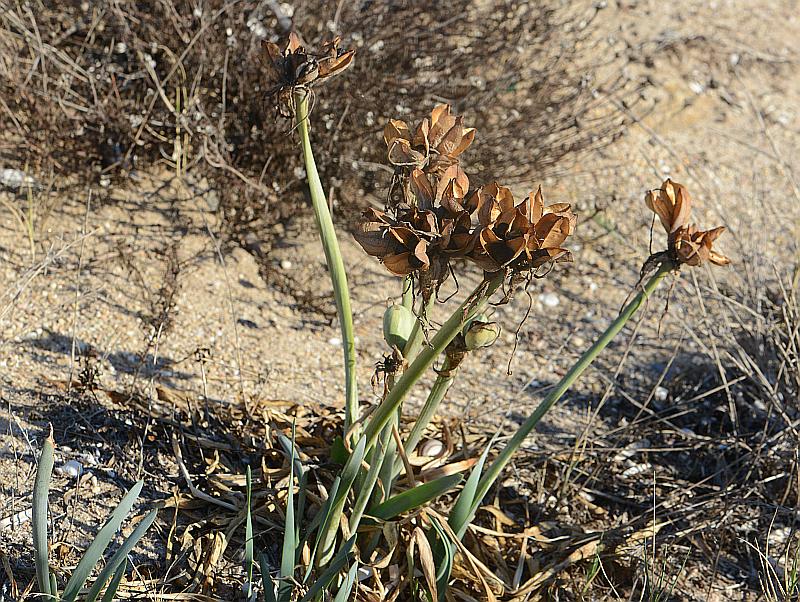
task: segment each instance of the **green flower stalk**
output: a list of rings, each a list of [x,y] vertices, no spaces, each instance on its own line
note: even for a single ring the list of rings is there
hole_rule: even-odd
[[[458,307],[430,341],[430,345],[424,347],[393,386],[385,398],[372,414],[366,429],[367,447],[371,449],[383,428],[393,416],[411,388],[457,335],[471,318],[484,310],[491,296],[502,284],[506,272],[502,270],[488,275],[465,301]]]
[[[450,525],[455,533],[462,538],[479,505],[512,457],[519,449],[541,419],[570,388],[581,375],[615,337],[634,314],[652,294],[666,275],[675,267],[672,261],[666,260],[660,264],[658,269],[641,290],[623,309],[618,316],[590,348],[585,352],[545,398],[540,403],[505,446],[480,480],[472,498],[470,509],[465,519],[460,519]]]
[[[328,204],[321,183],[314,158],[310,139],[308,118],[309,96],[307,92],[300,90],[295,93],[297,126],[300,136],[311,199],[333,287],[340,325],[344,357],[345,375],[345,409],[344,432],[349,432],[351,426],[356,423],[359,413],[359,406],[357,384],[355,343],[352,312],[345,268]]]
[[[450,358],[445,358],[439,373],[419,414],[414,421],[412,429],[404,443],[404,450],[410,454],[418,445],[426,428],[433,418],[437,410],[455,379],[457,367],[451,363]],[[394,471],[398,474],[402,466],[402,460],[398,457],[394,463]]]

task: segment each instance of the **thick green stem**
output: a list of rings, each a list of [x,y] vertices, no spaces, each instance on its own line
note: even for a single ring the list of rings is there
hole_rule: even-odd
[[[406,453],[411,454],[419,443],[426,428],[433,418],[437,410],[454,380],[456,368],[447,357],[442,366],[440,373],[430,391],[426,401],[415,421],[411,431],[404,443]],[[394,471],[398,473],[402,465],[402,461],[399,457],[394,463]]]
[[[411,388],[460,331],[468,320],[485,308],[490,297],[503,282],[504,272],[500,271],[490,275],[487,280],[482,281],[472,294],[462,303],[442,326],[430,342],[416,357],[371,416],[366,431],[368,449],[373,446],[379,434],[400,405]]]
[[[514,453],[518,450],[540,420],[574,383],[585,370],[621,330],[631,317],[654,291],[665,276],[673,267],[670,262],[664,262],[629,304],[625,306],[619,315],[589,349],[584,353],[547,396],[542,401],[522,425],[493,462],[479,482],[472,504],[471,511],[463,524],[450,524],[457,536],[462,537],[478,506],[510,460]]]
[[[413,312],[414,293],[413,295],[413,279],[411,275],[408,275],[404,277],[402,284],[402,305]]]
[[[413,362],[423,345],[424,341],[423,321],[427,321],[429,313],[435,305],[435,297],[433,294],[427,301],[423,301],[420,310],[420,314],[417,318],[404,350],[403,351],[404,358],[409,362]]]
[[[304,159],[312,203],[333,287],[341,331],[345,369],[345,384],[346,392],[344,433],[348,432],[350,428],[358,419],[359,411],[357,384],[355,342],[352,314],[346,272],[329,208],[321,183],[313,155],[309,133],[308,110],[309,96],[304,92],[297,92],[295,96],[297,125],[301,140]]]

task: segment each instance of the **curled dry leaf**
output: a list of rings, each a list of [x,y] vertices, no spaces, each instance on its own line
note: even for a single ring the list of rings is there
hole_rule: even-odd
[[[645,203],[659,218],[668,235],[668,248],[666,252],[675,265],[686,264],[694,267],[706,261],[718,265],[726,265],[730,263],[730,259],[714,250],[713,243],[724,231],[725,227],[718,227],[707,231],[699,230],[690,220],[692,200],[686,187],[667,178],[659,189],[646,192]]]

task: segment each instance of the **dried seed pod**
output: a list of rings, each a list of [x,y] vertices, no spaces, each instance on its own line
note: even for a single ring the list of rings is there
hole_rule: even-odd
[[[645,196],[645,203],[659,218],[668,235],[667,250],[662,254],[656,254],[656,258],[666,255],[677,266],[683,264],[696,266],[706,261],[716,265],[726,265],[730,263],[730,259],[714,250],[713,243],[724,231],[724,226],[705,231],[700,230],[690,222],[692,200],[686,187],[667,178],[662,184],[660,189],[648,191]]]
[[[526,200],[515,206],[512,192],[507,188],[493,183],[477,190],[466,202],[466,206],[477,214],[479,224],[473,248],[467,256],[487,272],[494,272],[506,268],[516,271],[534,270],[546,264],[557,262],[572,261],[572,254],[561,246],[575,230],[577,216],[572,212],[569,204],[559,203],[545,207],[540,187],[535,193],[531,192]]]
[[[417,319],[414,315],[412,311],[403,305],[393,304],[384,311],[383,322],[383,332],[385,341],[392,347],[396,347],[403,350],[412,332]]]
[[[290,32],[285,48],[281,51],[277,44],[264,40],[262,46],[265,52],[262,60],[262,64],[266,72],[269,96],[275,100],[281,114],[287,117],[293,117],[295,109],[294,102],[294,91],[299,90],[306,90],[316,83],[339,73],[347,68],[352,62],[355,50],[343,51],[339,49],[340,40],[337,36],[334,40],[324,43],[320,54],[316,55],[307,51],[296,33]]]
[[[413,133],[407,124],[401,120],[391,120],[384,129],[384,139],[387,145],[389,162],[396,167],[402,169],[421,168],[426,172],[439,174],[458,162],[458,157],[470,146],[475,136],[475,129],[463,127],[463,117],[451,115],[449,105],[443,104],[435,107],[430,116],[422,120]]]

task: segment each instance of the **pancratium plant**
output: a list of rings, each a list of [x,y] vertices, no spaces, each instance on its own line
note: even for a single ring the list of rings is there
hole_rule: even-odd
[[[534,427],[627,323],[668,273],[706,262],[723,265],[729,261],[711,247],[723,228],[704,231],[689,223],[691,202],[686,188],[670,180],[646,194],[646,204],[659,217],[667,233],[666,249],[651,256],[642,272],[649,277],[602,335],[591,345],[498,451],[490,444],[474,461],[465,482],[461,474],[470,464],[419,481],[411,461],[466,357],[497,342],[501,328],[484,312],[501,287],[508,293],[525,281],[547,275],[557,263],[574,261],[568,245],[579,220],[568,203],[547,204],[540,186],[518,202],[510,189],[494,181],[475,186],[459,163],[474,141],[477,133],[442,103],[414,127],[395,119],[385,126],[386,161],[394,173],[384,207],[365,210],[353,236],[367,254],[374,257],[398,279],[398,302],[386,309],[382,328],[390,352],[381,364],[386,381],[376,405],[362,414],[355,379],[355,343],[346,277],[334,227],[314,160],[310,134],[309,100],[312,86],[344,70],[353,59],[353,52],[340,50],[338,39],[324,44],[318,54],[307,51],[294,33],[283,51],[275,44],[266,44],[267,64],[274,98],[282,113],[293,118],[302,146],[311,197],[332,281],[345,349],[345,407],[341,446],[331,445],[330,457],[343,464],[330,481],[305,462],[294,435],[276,434],[290,468],[280,569],[273,571],[264,555],[261,560],[265,599],[279,601],[332,599],[344,602],[356,586],[359,564],[371,564],[375,573],[397,552],[397,533],[409,534],[409,578],[396,580],[393,587],[404,588],[413,580],[435,601],[445,598],[456,553],[479,505]],[[426,318],[444,281],[470,263],[484,274],[478,285],[437,329]],[[437,374],[423,407],[414,417],[402,416],[404,399],[430,369]],[[463,483],[445,522],[428,508],[432,501]],[[323,496],[309,506],[307,491],[310,479],[317,480]],[[417,549],[424,586],[415,579],[412,549]]]

